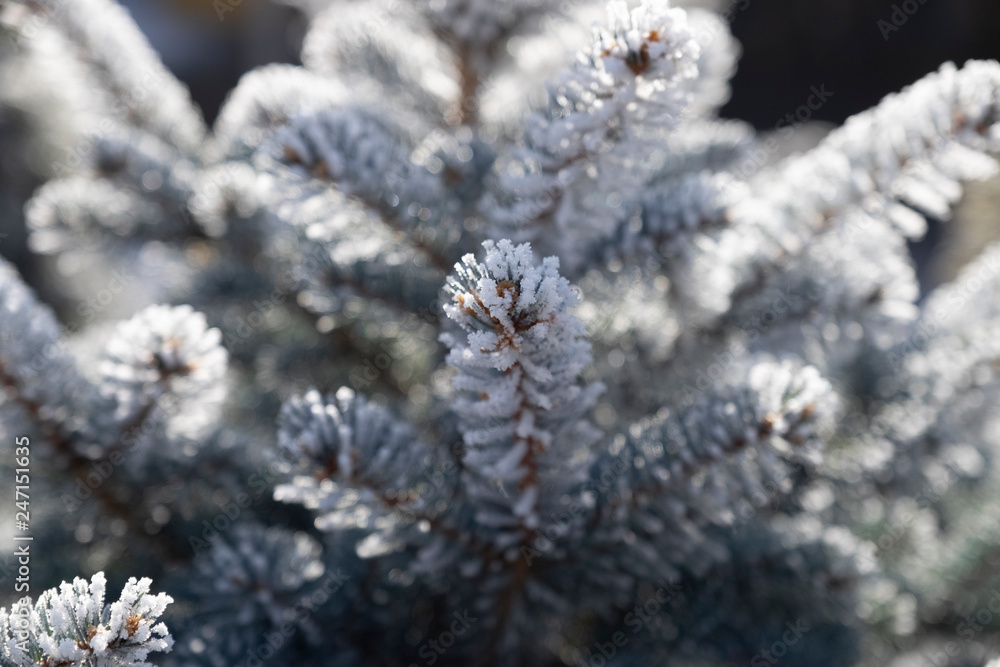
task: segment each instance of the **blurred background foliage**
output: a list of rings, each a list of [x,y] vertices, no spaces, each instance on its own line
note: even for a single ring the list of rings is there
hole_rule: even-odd
[[[806,101],[811,86],[823,85],[834,95],[811,117],[812,132],[796,132],[795,144],[770,157],[773,161],[788,151],[806,149],[846,118],[876,104],[886,94],[899,90],[950,59],[960,65],[969,59],[1000,58],[1000,1],[984,0],[910,0],[905,22],[896,30],[892,20],[896,9],[907,3],[865,0],[688,0],[679,4],[707,6],[732,16],[731,30],[743,45],[743,55],[732,83],[733,96],[720,115],[747,121],[764,133]],[[306,20],[297,8],[271,0],[123,0],[168,67],[186,84],[211,124],[223,101],[243,73],[269,62],[297,63]],[[960,267],[1000,233],[1000,179],[970,185],[953,224],[945,228],[933,223],[926,237],[913,246],[923,293],[954,276]],[[40,268],[25,251],[21,208],[34,189],[49,176],[44,156],[37,156],[32,173],[24,173],[20,158],[13,165],[4,157],[22,154],[17,149],[0,151],[0,176],[5,196],[0,208],[0,253],[15,262],[29,281],[47,296]],[[29,118],[0,117],[0,141],[5,148],[24,140]]]

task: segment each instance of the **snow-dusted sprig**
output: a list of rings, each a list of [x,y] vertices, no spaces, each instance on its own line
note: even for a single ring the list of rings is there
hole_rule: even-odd
[[[596,31],[593,46],[579,54],[573,67],[563,72],[549,87],[549,106],[526,119],[524,144],[498,162],[501,210],[493,216],[503,232],[533,238],[543,231],[548,235],[543,242],[572,263],[579,260],[580,245],[608,231],[609,220],[618,217],[614,211],[640,190],[655,166],[650,148],[662,142],[663,133],[679,122],[690,95],[689,85],[697,74],[698,47],[682,10],[670,7],[666,0],[647,0],[630,12],[624,2],[609,3],[608,29]]]
[[[984,178],[996,172],[997,164],[984,153],[1000,149],[1000,66],[994,61],[969,61],[961,70],[949,63],[901,92],[889,96],[872,110],[849,119],[842,129],[835,131],[823,144],[846,155],[853,167],[868,175],[873,183],[857,182],[860,191],[897,195],[905,202],[934,215],[945,215],[958,195],[956,179],[965,180]],[[930,200],[913,199],[918,189],[926,189]]]
[[[419,228],[419,237],[410,241],[419,247],[437,234],[439,243],[456,240],[448,236],[457,220],[450,218],[449,197],[441,180],[449,174],[441,174],[444,165],[436,161],[424,165],[411,158],[414,150],[404,129],[376,110],[359,106],[338,105],[331,108],[304,108],[300,111],[290,111],[265,144],[257,160],[258,166],[272,172],[288,172],[312,184],[312,189],[321,184],[332,184],[342,193],[355,197],[380,215],[387,224],[411,235]],[[283,184],[290,190],[293,184]]]
[[[996,162],[986,153],[1000,149],[1000,63],[972,60],[961,69],[949,64],[899,93],[888,96],[877,107],[852,118],[807,154],[791,158],[754,176],[750,182],[752,196],[730,208],[731,225],[717,235],[702,239],[698,256],[680,282],[692,286],[691,301],[700,303],[708,314],[730,309],[733,303],[768,288],[790,257],[801,255],[815,236],[846,225],[860,215],[890,222],[905,238],[918,238],[924,233],[925,221],[919,211],[945,218],[961,191],[958,181],[983,178],[996,171]],[[848,243],[841,250],[848,257],[853,250]]]
[[[437,502],[451,493],[455,480],[444,480],[440,468],[442,460],[420,441],[411,426],[392,416],[386,409],[371,403],[344,386],[333,396],[323,397],[316,389],[286,402],[279,417],[278,444],[292,459],[307,463],[313,477],[297,477],[293,483],[278,486],[275,491],[276,500],[300,503],[317,512],[316,526],[324,530],[367,529],[371,534],[357,545],[358,554],[364,557],[380,556],[404,547],[407,533],[402,532],[418,520],[436,531],[443,529],[437,517],[441,509]],[[442,480],[440,484],[431,484],[431,478]]]
[[[666,0],[647,0],[630,12],[625,2],[615,1],[608,4],[608,28],[596,30],[593,45],[579,54],[572,68],[564,71],[550,86],[550,104],[543,113],[528,118],[527,140],[547,167],[566,165],[579,156],[598,152],[610,141],[635,138],[635,131],[645,122],[656,128],[669,128],[677,123],[688,100],[684,88],[697,74],[698,46],[692,35],[683,10],[671,8]]]
[[[34,604],[23,600],[13,604],[10,611],[0,608],[0,663],[6,667],[27,667],[31,665],[64,665],[68,667],[147,667],[149,653],[170,651],[173,641],[165,624],[156,622],[173,599],[165,594],[150,595],[150,579],[129,578],[118,601],[105,605],[106,580],[103,572],[97,572],[89,582],[78,578],[42,593]]]
[[[57,0],[33,0],[20,3],[42,16],[65,36],[77,49],[77,55],[120,108],[111,110],[122,119],[155,135],[188,155],[198,155],[207,129],[200,113],[192,102],[186,89],[163,64],[127,11],[113,0],[79,0],[72,2]]]
[[[683,507],[684,514],[712,523],[732,523],[738,500],[766,492],[765,485],[777,483],[777,491],[788,493],[790,480],[783,462],[815,463],[838,407],[833,387],[811,366],[800,367],[792,362],[760,361],[748,367],[741,378],[699,397],[693,403],[672,414],[668,411],[634,427],[594,469],[593,479],[599,480],[611,461],[619,459],[631,462],[628,472],[615,475],[614,488],[620,502],[635,505],[659,504],[662,509]]]
[[[214,421],[217,409],[226,395],[225,378],[228,356],[221,344],[221,331],[208,328],[204,315],[194,312],[190,306],[151,306],[119,326],[107,344],[100,366],[102,392],[113,399],[117,407],[111,418],[119,424],[140,425],[159,411],[169,416],[168,432],[193,434]],[[179,403],[165,406],[162,400],[168,394]]]
[[[543,487],[556,496],[586,458],[596,433],[584,417],[603,387],[598,384],[583,387],[578,377],[592,359],[582,323],[568,311],[576,302],[576,295],[558,272],[558,258],[549,257],[536,267],[529,244],[515,245],[507,240],[483,243],[487,255],[481,263],[472,255],[466,255],[445,287],[451,302],[444,306],[446,314],[467,332],[466,336],[446,334],[441,338],[451,349],[447,362],[459,371],[453,385],[460,393],[452,407],[459,418],[466,447],[465,464],[478,478],[470,478],[469,495],[480,504],[478,519],[484,524],[506,529],[496,538],[506,545],[541,527],[540,508],[552,500],[541,496]]]
[[[812,367],[764,359],[734,370],[720,387],[696,397],[691,404],[638,422],[625,433],[618,436],[592,466],[590,478],[582,487],[584,499],[593,507],[585,532],[577,536],[593,550],[586,575],[602,587],[622,576],[655,579],[678,571],[674,568],[698,568],[725,555],[718,544],[701,532],[711,526],[738,527],[767,507],[773,507],[793,490],[795,466],[814,466],[838,406],[829,383]]]
[[[674,580],[685,571],[699,577],[730,558],[727,533],[766,520],[770,511],[792,492],[796,477],[795,468],[815,463],[824,437],[828,435],[837,403],[829,384],[814,369],[787,362],[762,360],[734,371],[721,388],[700,395],[690,404],[635,423],[626,433],[618,435],[593,464],[589,478],[579,489],[579,503],[588,508],[582,521],[563,537],[561,547],[571,555],[562,585],[583,589],[588,603],[600,609],[611,605],[624,590],[627,599],[635,595],[633,586],[642,581]],[[534,547],[544,551],[547,545],[539,541]]]
[[[83,364],[93,360],[71,354],[53,313],[39,303],[8,264],[4,263],[0,267],[0,382],[4,396],[3,407],[23,416],[39,447],[77,480],[85,478],[96,460],[113,470],[105,457],[111,452],[150,434],[149,426],[158,427],[154,416],[166,420],[167,435],[186,435],[214,420],[215,398],[225,387],[218,371],[219,355],[183,340],[183,330],[174,330],[178,337],[173,343],[161,339],[159,347],[138,349],[134,346],[156,337],[141,320],[121,326],[124,336],[110,342],[109,368],[96,368],[95,377],[84,373]],[[124,489],[134,492],[126,478],[116,477],[114,483],[100,483],[91,494],[109,514],[125,521],[143,537],[147,534],[134,523],[139,519],[134,507],[115,492]],[[182,378],[177,384],[181,397],[173,403],[158,399],[168,390],[175,375]],[[69,509],[79,506],[81,498],[63,493],[62,502]],[[185,373],[207,381],[199,393]],[[159,543],[160,554],[172,558],[177,552]],[[186,354],[179,354],[178,343],[187,343]],[[207,364],[200,374],[195,367],[198,362]],[[185,405],[184,398],[196,400]],[[128,340],[128,332],[138,335]]]

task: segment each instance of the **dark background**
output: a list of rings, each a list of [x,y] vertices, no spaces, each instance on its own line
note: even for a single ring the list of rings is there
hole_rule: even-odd
[[[913,0],[909,3],[862,0],[750,0],[744,11],[736,10],[731,28],[745,49],[733,86],[733,98],[723,111],[724,115],[746,120],[761,128],[772,128],[777,119],[804,102],[810,86],[824,84],[834,95],[815,117],[840,124],[846,117],[875,105],[886,94],[900,89],[950,60],[959,65],[970,59],[994,59],[1000,57],[1000,0]],[[899,29],[888,33],[885,40],[879,21],[891,23],[894,5],[901,8],[918,8]]]

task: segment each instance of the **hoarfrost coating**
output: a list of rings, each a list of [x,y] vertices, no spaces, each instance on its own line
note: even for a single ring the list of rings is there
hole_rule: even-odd
[[[990,246],[955,279],[921,300],[907,244],[926,234],[928,216],[947,221],[969,181],[993,176],[1000,139],[1000,66],[994,60],[945,65],[834,130],[810,150],[778,160],[779,142],[802,130],[802,118],[789,113],[768,137],[718,115],[740,52],[724,15],[656,0],[635,3],[533,0],[294,0],[308,19],[301,66],[270,64],[242,76],[212,128],[114,0],[10,0],[1,17],[0,132],[5,173],[47,175],[24,208],[29,247],[49,278],[34,291],[7,260],[0,261],[0,441],[31,443],[30,469],[31,485],[31,583],[72,581],[0,610],[0,665],[402,665],[733,665],[781,659],[783,665],[903,665],[942,655],[978,666],[993,658],[991,581],[1000,529],[997,336],[1000,246]],[[816,81],[802,107],[811,116],[835,91]],[[119,601],[105,605],[102,571],[125,588]],[[18,195],[0,182],[4,203]]]

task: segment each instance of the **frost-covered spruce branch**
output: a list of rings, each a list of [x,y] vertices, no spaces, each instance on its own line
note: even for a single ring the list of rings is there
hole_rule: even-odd
[[[615,459],[643,460],[642,466],[627,476],[617,473],[615,490],[618,499],[608,502],[611,510],[618,503],[645,504],[664,494],[694,493],[698,496],[673,505],[699,515],[701,520],[728,522],[734,520],[733,509],[740,497],[748,498],[761,493],[764,485],[781,479],[780,490],[787,491],[788,476],[783,459],[804,464],[816,460],[818,446],[833,420],[836,403],[832,389],[813,368],[795,369],[792,364],[763,361],[750,367],[741,382],[721,387],[709,395],[701,396],[676,415],[660,415],[634,429],[605,455],[593,477],[599,479]],[[697,480],[697,486],[687,486],[691,480]]]
[[[28,597],[13,604],[9,610],[0,607],[0,663],[5,667],[28,667],[34,665],[76,667],[147,666],[150,653],[170,652],[174,642],[165,624],[157,621],[173,599],[164,593],[150,594],[151,579],[128,579],[118,601],[105,605],[106,580],[103,572],[97,572],[89,582],[78,578],[42,593],[33,605]]]
[[[590,499],[587,515],[574,540],[581,542],[591,559],[580,573],[593,589],[585,594],[589,604],[597,605],[624,589],[631,590],[645,581],[724,563],[734,557],[718,539],[713,527],[725,526],[738,532],[753,525],[795,491],[800,471],[815,468],[836,416],[838,401],[831,387],[812,367],[799,368],[793,363],[762,359],[732,371],[714,390],[693,399],[675,412],[667,410],[641,421],[615,437],[594,462],[582,489]],[[536,548],[533,555],[540,556],[545,552]]]
[[[578,54],[573,68],[563,71],[549,89],[549,106],[527,118],[523,144],[498,160],[500,191],[509,193],[512,203],[498,207],[490,216],[499,223],[499,231],[538,240],[546,251],[553,250],[578,262],[579,246],[601,236],[603,227],[615,208],[639,190],[653,167],[644,157],[666,131],[677,124],[690,96],[688,84],[697,77],[698,46],[688,27],[685,13],[662,2],[646,2],[630,12],[624,2],[611,2],[607,29],[596,31],[592,46]]]
[[[451,301],[444,308],[448,316],[462,327],[464,335],[446,333],[442,339],[451,349],[447,362],[460,372],[453,383],[460,396],[452,406],[459,418],[466,450],[464,464],[477,475],[466,483],[470,500],[484,505],[477,521],[498,531],[494,539],[502,549],[525,542],[542,527],[539,513],[551,500],[543,496],[541,483],[546,482],[547,493],[560,494],[574,478],[573,466],[583,464],[596,434],[583,417],[601,392],[600,384],[582,386],[578,377],[591,361],[582,323],[567,311],[577,300],[567,281],[558,274],[558,260],[552,256],[536,268],[528,243],[517,246],[506,240],[483,243],[487,253],[482,263],[470,255],[465,257],[446,287]]]
[[[172,438],[182,434],[195,435],[218,416],[215,410],[225,391],[223,376],[226,366],[226,352],[219,347],[219,331],[206,329],[204,318],[187,307],[152,307],[121,325],[108,341],[103,352],[86,361],[97,370],[92,378],[84,376],[78,368],[82,361],[69,351],[64,334],[49,309],[38,302],[13,269],[5,261],[0,268],[0,312],[11,326],[0,341],[0,382],[8,394],[3,405],[5,420],[24,420],[26,428],[40,436],[38,453],[71,473],[73,482],[83,484],[100,465],[111,471],[125,462],[134,466],[149,453],[151,435],[160,428]],[[137,527],[143,522],[133,505],[122,500],[121,492],[141,493],[123,473],[90,489],[105,511]],[[69,486],[60,495],[65,509],[75,509],[85,498],[77,497],[78,489]],[[165,557],[178,558],[182,553],[174,545],[160,542],[157,547]],[[144,540],[149,537],[145,530],[136,531]],[[175,419],[184,410],[183,419]]]
[[[900,93],[888,96],[880,105],[853,118],[810,151],[756,175],[749,181],[750,196],[726,205],[723,228],[689,244],[693,253],[674,280],[683,290],[699,290],[689,301],[728,313],[783,275],[784,267],[797,261],[810,262],[809,249],[817,236],[849,228],[853,243],[865,243],[864,229],[885,224],[904,238],[921,238],[925,229],[924,214],[946,219],[961,192],[959,181],[985,178],[996,172],[996,163],[990,155],[1000,147],[997,128],[1000,99],[1000,68],[995,62],[971,61],[960,70],[950,63]],[[727,187],[717,193],[709,190],[683,207],[683,217],[672,224],[683,229],[685,219],[718,219],[718,206],[732,196]],[[656,234],[663,221],[646,228]]]
[[[337,532],[356,525],[359,507],[367,508],[365,526],[379,528],[358,545],[358,554],[371,559],[412,545],[429,554],[446,548],[441,541],[455,543],[487,567],[491,563],[503,564],[503,572],[489,574],[499,604],[505,609],[493,625],[494,649],[510,641],[506,617],[523,604],[519,599],[527,574],[523,550],[546,526],[542,516],[556,509],[560,497],[580,482],[590,456],[587,450],[598,434],[583,417],[600,392],[600,385],[583,386],[577,377],[590,361],[582,324],[567,311],[576,299],[553,257],[536,266],[529,246],[487,242],[482,263],[469,254],[458,266],[446,289],[450,301],[444,311],[465,330],[443,336],[452,349],[448,362],[459,371],[454,387],[464,396],[453,405],[465,445],[458,488],[452,483],[437,485],[429,495],[417,486],[435,467],[434,457],[418,444],[409,428],[345,389],[327,402],[314,392],[284,405],[280,442],[298,458],[312,460],[319,482],[306,478],[278,489],[277,498],[303,503],[321,513],[316,526]],[[429,543],[419,530],[422,523],[436,539]],[[440,499],[448,500],[452,506],[440,517]],[[475,522],[471,530],[463,525],[470,517]]]
[[[6,261],[0,267],[0,306],[13,328],[6,330],[0,345],[0,377],[15,401],[66,454],[80,454],[94,445],[105,451],[122,445],[118,437],[140,431],[145,421],[164,406],[160,404],[165,395],[199,404],[199,410],[211,411],[225,393],[223,382],[227,356],[219,344],[221,337],[218,330],[206,328],[204,317],[188,307],[151,307],[119,327],[95,362],[98,367],[99,381],[93,382],[79,373],[76,360],[66,348],[61,328],[48,308],[39,303]]]
[[[327,403],[315,392],[287,403],[282,412],[281,444],[320,469],[320,479],[335,482],[333,487],[304,478],[294,486],[279,487],[278,498],[304,503],[323,512],[316,524],[325,529],[342,529],[354,521],[358,502],[371,509],[370,521],[384,515],[381,531],[372,534],[357,548],[369,558],[414,541],[413,522],[423,522],[442,539],[456,541],[479,557],[522,567],[521,551],[544,527],[540,516],[578,481],[589,457],[587,450],[598,434],[583,418],[601,390],[599,385],[582,386],[577,377],[590,361],[582,324],[567,311],[576,301],[567,281],[557,273],[558,262],[553,257],[536,266],[529,246],[487,242],[482,264],[469,254],[458,266],[446,289],[450,302],[444,310],[466,333],[450,333],[443,338],[452,348],[448,362],[460,371],[454,386],[464,397],[454,404],[465,446],[461,464],[461,489],[442,487],[429,496],[416,490],[424,470],[434,470],[434,458],[416,442],[411,430],[345,389]],[[451,502],[472,503],[476,526],[467,536],[457,527],[450,511],[442,518],[434,508],[439,499],[451,497]]]

